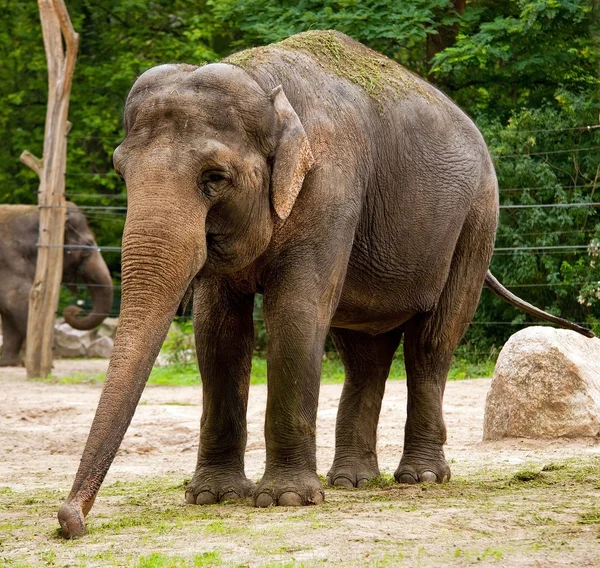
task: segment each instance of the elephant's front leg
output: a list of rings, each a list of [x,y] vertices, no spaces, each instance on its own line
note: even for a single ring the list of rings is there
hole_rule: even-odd
[[[26,309],[14,308],[12,314],[2,314],[2,332],[4,337],[4,341],[2,353],[0,360],[0,367],[11,366],[21,366],[23,362],[19,354],[25,338],[27,322],[26,298],[23,298],[22,304]]]
[[[244,470],[244,455],[247,438],[246,415],[254,339],[253,334],[253,295],[243,295],[233,289],[226,280],[219,279],[199,279],[194,290],[194,322],[197,354],[203,389],[203,405],[197,466],[193,477],[186,490],[187,503],[210,504],[228,500],[243,499],[251,493],[254,486],[246,477]]]
[[[324,344],[334,306],[337,301],[337,286],[331,283],[326,291],[318,285],[299,279],[294,286],[287,286],[283,283],[272,291],[266,290],[264,300],[264,312],[268,341],[267,359],[268,379],[268,396],[265,426],[266,452],[266,466],[264,475],[254,494],[255,504],[261,508],[272,505],[293,506],[316,504],[323,502],[324,493],[316,473],[316,419]]]

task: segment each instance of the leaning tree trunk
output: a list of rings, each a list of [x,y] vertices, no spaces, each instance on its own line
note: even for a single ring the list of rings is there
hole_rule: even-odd
[[[51,371],[55,315],[62,276],[64,233],[66,210],[64,195],[64,180],[66,168],[66,148],[67,120],[72,79],[78,46],[79,36],[73,29],[64,0],[38,0],[44,43],[48,65],[49,90],[45,130],[43,159],[42,163],[29,154],[21,159],[26,163],[30,162],[41,168],[39,195],[40,223],[36,271],[30,294],[26,354],[27,374],[29,378],[49,375]]]

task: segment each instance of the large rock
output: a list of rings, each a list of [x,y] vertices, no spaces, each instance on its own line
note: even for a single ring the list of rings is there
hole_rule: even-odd
[[[107,317],[100,326],[97,331],[98,337],[107,337],[113,340],[115,339],[116,332],[118,324],[118,318],[109,318]]]
[[[92,342],[89,347],[87,353],[87,357],[98,358],[110,358],[112,353],[113,347],[113,341],[110,337],[102,336]]]
[[[523,330],[513,335],[504,346],[498,358],[492,383],[486,402],[483,440],[494,440],[511,437],[547,438],[600,436],[600,338],[588,339],[572,331],[536,326]]]
[[[66,323],[61,323],[55,327],[55,336],[54,341],[55,355],[62,357],[86,357],[88,349],[93,340],[91,331],[79,330],[75,329]]]

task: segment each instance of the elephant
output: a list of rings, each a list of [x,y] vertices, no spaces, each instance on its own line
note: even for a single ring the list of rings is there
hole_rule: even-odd
[[[39,208],[33,205],[6,205],[0,205],[0,314],[2,321],[3,345],[0,366],[15,366],[23,364],[19,354],[26,336],[30,290],[32,286],[36,268],[39,225]],[[76,279],[88,285],[93,301],[92,312],[84,317],[80,315],[81,309],[75,306],[68,306],[63,313],[65,321],[76,329],[89,330],[101,324],[111,308],[113,299],[113,287],[109,270],[97,247],[84,215],[76,205],[68,202],[64,236],[65,250],[63,260],[63,280],[74,292]]]
[[[242,51],[216,63],[202,65],[168,64],[146,70],[135,82],[127,98],[124,113],[125,140],[114,150],[114,168],[127,185],[128,205],[122,248],[122,299],[119,328],[104,387],[71,491],[57,515],[65,538],[85,534],[85,519],[128,427],[173,316],[192,297],[194,328],[203,394],[199,449],[195,472],[185,491],[186,503],[202,505],[251,496],[256,507],[320,504],[325,494],[316,472],[316,417],[324,343],[330,330],[346,371],[337,419],[335,456],[327,478],[330,485],[359,486],[379,474],[376,450],[376,432],[385,384],[394,354],[403,338],[408,390],[408,407],[403,453],[394,477],[401,483],[448,481],[451,472],[442,448],[447,436],[442,413],[444,387],[453,352],[473,317],[484,282],[517,306],[549,319],[553,318],[511,295],[489,272],[498,215],[498,189],[493,164],[481,134],[471,120],[441,92],[406,69],[337,31],[308,31],[274,44]],[[245,475],[246,416],[253,345],[253,299],[261,293],[267,337],[268,396],[265,421],[266,461],[264,475],[256,486]],[[590,334],[574,324],[554,318],[555,323]]]

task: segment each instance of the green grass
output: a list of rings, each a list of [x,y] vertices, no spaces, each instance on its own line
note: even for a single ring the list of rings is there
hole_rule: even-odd
[[[523,466],[493,465],[467,475],[458,474],[446,485],[400,486],[385,474],[361,490],[327,490],[327,501],[318,507],[254,509],[248,500],[237,504],[196,507],[186,505],[182,496],[186,482],[173,475],[142,480],[112,483],[101,488],[97,505],[88,518],[89,533],[81,540],[63,541],[57,534],[55,513],[65,496],[63,492],[39,488],[16,491],[0,491],[0,510],[3,518],[0,533],[0,567],[59,566],[131,566],[137,568],[187,568],[220,566],[295,567],[321,565],[324,557],[309,558],[313,551],[325,551],[334,556],[344,550],[347,562],[332,558],[331,566],[461,566],[479,564],[520,565],[523,558],[549,565],[571,558],[573,551],[589,550],[588,558],[595,558],[600,548],[598,529],[600,522],[598,475],[600,456],[545,462],[538,460]],[[366,525],[366,532],[356,529]]]
[[[153,368],[147,384],[162,386],[193,386],[201,384],[196,364],[188,365],[172,365]],[[458,380],[487,377],[492,377],[494,369],[494,361],[489,361],[478,363],[471,363],[457,360],[453,363],[448,376],[449,380]],[[55,376],[37,380],[61,384],[101,384],[105,379],[105,373],[96,374],[76,373],[71,375],[59,377]],[[344,378],[344,370],[341,361],[335,357],[329,357],[323,360],[322,369],[322,384],[329,384],[343,383]],[[266,360],[262,357],[254,356],[251,375],[251,385],[261,385],[267,383],[267,367]],[[389,376],[389,380],[405,380],[406,376],[403,359],[394,359]]]
[[[217,552],[206,552],[194,556],[190,561],[183,557],[175,556],[170,556],[159,553],[154,553],[147,556],[141,556],[134,565],[137,568],[202,568],[222,565],[220,554]]]

